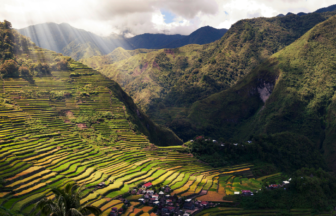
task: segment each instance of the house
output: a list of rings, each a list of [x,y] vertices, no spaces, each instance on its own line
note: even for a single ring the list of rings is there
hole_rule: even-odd
[[[213,139],[213,143],[216,143],[218,141],[214,140]]]
[[[123,212],[123,208],[121,208],[118,210],[118,214],[121,215]]]
[[[242,195],[249,196],[253,193],[249,190],[242,190]]]
[[[160,197],[162,195],[164,195],[164,193],[165,192],[161,191],[159,193]]]
[[[283,181],[284,186],[285,185],[291,183],[288,181]]]
[[[152,183],[150,182],[146,183],[141,187],[145,189],[152,187]]]
[[[234,195],[239,195],[241,193],[236,191],[235,190]]]
[[[133,195],[137,194],[137,190],[136,189],[132,189],[131,192],[132,196]]]
[[[153,202],[154,205],[159,205],[161,203],[158,201]]]
[[[146,194],[147,193],[149,195],[153,195],[154,193],[154,191],[152,190],[147,190]]]
[[[195,209],[195,206],[191,199],[187,199],[186,201],[185,199],[185,203],[183,207],[184,209],[193,210]]]
[[[141,203],[144,203],[145,199],[141,198],[137,200]]]
[[[161,213],[162,211],[162,215],[169,214],[169,212],[168,208],[164,207],[166,208],[162,208]]]
[[[164,193],[170,193],[170,188],[166,186],[164,190]]]
[[[253,142],[251,141],[246,141],[250,144]]]
[[[152,198],[148,200],[148,204],[150,204],[150,205],[157,201],[155,198]]]
[[[206,201],[202,201],[200,204],[201,207],[208,207],[209,205],[210,204]]]
[[[165,207],[168,209],[169,213],[173,213],[175,211],[175,207],[170,207],[172,206],[168,207]]]
[[[237,144],[239,143],[234,143],[235,146],[239,145]]]
[[[98,188],[102,188],[106,186],[105,183],[106,182],[102,182],[98,184]]]
[[[190,216],[190,214],[186,213],[184,213],[183,216]]]

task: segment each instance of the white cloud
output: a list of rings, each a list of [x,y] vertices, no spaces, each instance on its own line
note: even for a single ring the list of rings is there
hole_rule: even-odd
[[[0,0],[0,19],[6,19],[12,22],[14,28],[21,28],[29,25],[46,22],[53,22],[60,23],[65,22],[75,27],[93,32],[99,35],[103,35],[127,33],[128,36],[145,33],[155,33],[188,34],[200,27],[208,25],[218,28],[228,28],[237,21],[243,19],[257,17],[270,17],[275,16],[281,13],[286,14],[289,12],[311,12],[323,7],[325,7],[335,4],[334,0],[28,0]],[[168,11],[175,15],[174,22],[168,24],[164,22],[164,17],[161,11],[163,10]]]

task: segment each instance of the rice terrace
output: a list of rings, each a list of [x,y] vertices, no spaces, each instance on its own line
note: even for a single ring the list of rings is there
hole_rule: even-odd
[[[180,146],[162,147],[153,145],[146,136],[132,128],[133,123],[128,120],[128,111],[114,88],[116,84],[89,68],[70,59],[70,64],[74,71],[52,71],[50,76],[35,79],[34,85],[21,78],[10,78],[2,80],[1,97],[6,102],[1,105],[1,176],[3,180],[0,197],[3,206],[14,211],[21,211],[29,215],[33,209],[33,204],[44,196],[53,197],[50,188],[60,186],[70,182],[75,182],[83,185],[87,188],[81,203],[91,203],[104,211],[103,215],[110,213],[110,207],[119,204],[115,198],[146,182],[151,182],[155,185],[169,185],[173,194],[192,197],[203,191],[214,192],[221,198],[231,193],[233,187],[226,179],[239,179],[239,176],[253,177],[251,172],[252,164],[244,164],[217,169],[204,165],[190,155],[179,153]],[[248,182],[244,188],[260,189],[261,181],[242,180]],[[210,201],[222,201],[217,198],[213,200],[211,196],[203,195],[201,200]],[[98,190],[96,186],[104,181],[106,185]]]
[[[59,0],[59,5],[47,0],[29,5],[19,0],[22,5],[8,1],[0,9],[0,66],[0,216],[162,216],[279,215],[335,215],[336,211],[336,45],[336,4],[307,13],[321,4],[309,2],[309,7],[298,1],[296,11],[304,8],[306,12],[280,14],[292,7],[291,1],[282,1],[282,9],[274,2],[267,2],[271,16],[254,11],[260,17],[252,18],[251,9],[243,16],[242,8],[247,6],[240,0],[241,8],[237,11],[224,0],[151,1],[145,0],[76,2]],[[66,23],[49,22],[54,15],[62,22],[60,11],[70,19],[85,19],[84,29],[77,29]],[[229,25],[228,29],[198,26],[210,21],[209,17],[226,20],[215,26]],[[22,16],[29,20],[21,23],[12,14],[14,7],[21,8]],[[94,14],[104,17],[104,21],[86,19]],[[242,16],[237,20],[229,19],[231,12]],[[44,24],[36,18],[36,14],[47,17]],[[266,6],[265,0],[254,0],[255,4]],[[11,17],[18,28],[14,28],[7,18]],[[86,28],[95,29],[95,33],[88,32]],[[49,10],[41,9],[45,3]],[[217,11],[221,7],[228,11]]]

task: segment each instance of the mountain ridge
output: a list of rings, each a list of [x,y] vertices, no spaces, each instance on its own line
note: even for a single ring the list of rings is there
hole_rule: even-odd
[[[90,32],[80,29],[75,28],[66,23],[57,24],[55,23],[43,23],[16,30],[22,34],[30,38],[37,46],[59,52],[65,55],[70,56],[76,60],[93,56],[102,55],[106,55],[110,53],[119,46],[127,50],[132,50],[141,48],[152,49],[158,49],[176,43],[182,45],[180,46],[190,43],[198,43],[200,44],[209,43],[219,39],[223,36],[226,31],[225,29],[216,29],[211,27],[211,34],[204,34],[203,30],[193,32],[192,35],[187,36],[176,34],[177,35],[154,34],[148,34],[150,33],[135,36],[131,38],[115,37],[116,36],[102,37]]]

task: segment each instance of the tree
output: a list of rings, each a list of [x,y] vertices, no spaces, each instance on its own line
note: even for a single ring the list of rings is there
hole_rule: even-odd
[[[81,205],[80,203],[81,195],[85,188],[76,184],[69,183],[63,189],[59,188],[53,188],[52,191],[55,195],[55,197],[53,200],[46,198],[44,198],[37,203],[36,204],[35,208],[39,209],[43,214],[53,216],[82,216],[87,215],[92,213],[96,216],[100,215],[103,212],[99,208],[89,205]]]
[[[6,60],[0,67],[0,72],[3,76],[4,77],[17,77],[19,76],[18,69],[18,64],[12,59],[8,59],[10,60]]]

